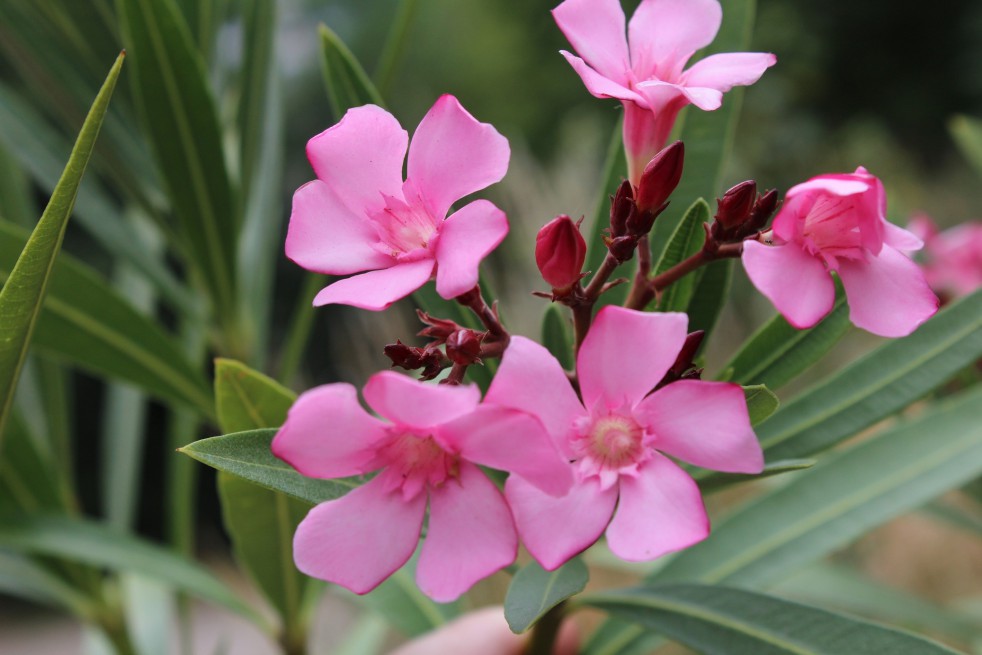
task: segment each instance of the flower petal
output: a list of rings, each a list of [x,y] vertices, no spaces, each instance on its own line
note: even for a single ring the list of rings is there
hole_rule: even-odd
[[[307,148],[308,158],[318,178],[327,184],[354,214],[371,214],[384,208],[383,194],[402,198],[402,169],[409,136],[390,113],[375,105],[367,105],[348,110],[340,122],[308,141]]]
[[[418,289],[431,278],[435,261],[428,259],[423,259],[417,261],[397,264],[388,268],[371,271],[336,281],[319,292],[313,301],[313,305],[342,304],[375,311],[382,310]]]
[[[558,496],[566,493],[573,482],[572,469],[567,459],[563,458],[539,420],[527,413],[518,410],[485,403],[474,411],[455,420],[441,428],[440,435],[446,443],[451,444],[465,460],[518,475],[550,495]]]
[[[480,390],[474,385],[453,386],[424,383],[392,371],[382,371],[372,376],[363,389],[363,396],[370,407],[384,417],[400,425],[426,429],[448,422],[474,411],[480,400]]]
[[[671,68],[677,75],[686,61],[698,50],[712,42],[721,25],[722,11],[717,0],[643,0],[628,23],[628,35],[633,69],[640,79],[650,78],[656,73],[662,73],[661,78]]]
[[[297,528],[293,541],[294,559],[298,569],[305,574],[343,586],[358,594],[368,593],[402,566],[412,556],[418,542],[426,506],[426,494],[420,494],[406,502],[400,493],[387,490],[385,480],[376,478],[336,500],[325,502],[313,508]]]
[[[937,312],[939,301],[927,284],[923,272],[916,263],[890,246],[884,246],[878,255],[870,258],[868,262],[845,260],[840,262],[838,272],[844,286],[850,309],[850,319],[853,324],[874,334],[886,337],[901,337],[910,334],[921,324]]]
[[[290,409],[286,421],[271,442],[272,453],[288,463],[305,476],[328,479],[363,474],[372,470],[366,467],[374,457],[373,445],[385,436],[386,424],[369,414],[358,402],[356,389],[351,384],[335,383],[320,386],[301,394]]]
[[[689,380],[681,380],[665,386],[643,400],[635,410],[635,415],[655,434],[651,447],[694,465],[719,471],[739,473],[759,473],[763,468],[764,461],[760,445],[751,426],[744,394],[739,385],[727,383]]]
[[[461,463],[459,481],[450,480],[430,492],[430,515],[427,534],[418,563],[416,577],[420,589],[436,602],[452,602],[468,590],[473,584],[512,563],[517,556],[518,540],[512,516],[498,488],[474,464]]]
[[[619,0],[567,0],[551,11],[557,24],[579,56],[603,76],[622,86],[627,85],[630,66],[627,41],[625,34],[625,17]]]
[[[624,476],[620,477],[620,502],[607,531],[607,541],[612,552],[626,561],[647,561],[695,544],[708,536],[710,527],[698,487],[692,478],[665,456],[657,454],[640,467],[637,477]]]
[[[735,86],[746,86],[755,83],[768,68],[776,64],[776,56],[770,53],[722,53],[707,57],[699,61],[682,75],[684,86],[707,87],[723,92],[729,91]]]
[[[479,122],[463,108],[454,96],[442,95],[422,120],[414,135],[409,149],[407,175],[422,196],[427,208],[436,219],[444,217],[453,202],[501,180],[506,173],[510,155],[508,141],[492,125]]]
[[[353,214],[341,201],[328,185],[318,179],[301,186],[295,193],[285,246],[286,256],[305,269],[324,274],[344,275],[391,266],[394,260],[375,248],[378,238],[375,228],[365,217]]]
[[[580,349],[577,360],[577,368],[584,405],[592,411],[595,404],[602,399],[611,408],[627,404],[632,407],[651,391],[673,364],[686,338],[687,316],[682,313],[656,313],[636,311],[610,305],[599,311]]]
[[[478,282],[478,269],[482,260],[499,245],[508,233],[508,223],[505,214],[492,203],[482,199],[468,204],[445,220],[440,227],[435,256],[437,261],[436,282],[437,292],[444,298],[449,300],[474,288]]]
[[[810,328],[819,322],[833,307],[835,296],[835,285],[821,260],[809,254],[793,242],[782,246],[768,246],[755,241],[744,241],[742,260],[745,269],[754,286],[773,303],[776,308],[790,324],[799,329]]]
[[[609,522],[617,499],[617,485],[602,491],[597,479],[593,478],[574,484],[569,493],[557,499],[544,493],[520,477],[509,477],[505,485],[505,495],[512,510],[522,541],[535,559],[547,570],[554,570],[596,542]]]
[[[569,455],[567,436],[575,419],[586,413],[560,364],[548,350],[539,344],[521,336],[513,336],[506,350],[498,370],[485,397],[485,404],[495,404],[525,411],[537,417],[564,455]]]
[[[920,250],[924,247],[924,241],[918,236],[912,232],[891,223],[884,221],[883,225],[884,229],[884,244],[902,252],[912,252]]]
[[[657,107],[668,106],[672,99],[679,97],[705,111],[714,111],[722,105],[722,92],[714,88],[691,86],[687,86],[654,80],[638,83],[637,88],[644,96],[647,103],[653,110]]]
[[[617,82],[598,73],[580,58],[564,50],[560,52],[580,77],[589,92],[594,96],[600,98],[615,98],[624,101],[634,102],[643,107],[647,107],[646,101],[641,95]]]

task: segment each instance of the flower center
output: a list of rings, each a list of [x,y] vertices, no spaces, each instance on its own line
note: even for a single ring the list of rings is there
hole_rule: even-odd
[[[822,257],[830,268],[836,269],[838,258],[855,259],[865,259],[868,251],[862,244],[861,228],[851,199],[828,195],[819,196],[804,218],[803,234],[805,246],[811,253]]]
[[[584,477],[599,476],[602,486],[606,488],[613,484],[621,474],[633,475],[638,465],[650,457],[650,449],[643,443],[646,430],[628,413],[615,412],[585,419],[578,429],[573,444],[574,452],[578,457],[577,467]]]
[[[379,450],[380,464],[386,468],[393,488],[400,488],[405,499],[412,499],[425,488],[439,486],[449,478],[456,478],[459,473],[459,456],[444,449],[432,435],[420,435],[410,432],[396,431],[386,445]]]
[[[411,205],[400,199],[392,196],[384,196],[386,206],[372,218],[378,233],[380,250],[400,260],[414,260],[430,248],[437,233],[437,223],[419,202]]]

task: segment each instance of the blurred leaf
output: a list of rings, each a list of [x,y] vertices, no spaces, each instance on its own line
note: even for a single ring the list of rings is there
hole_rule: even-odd
[[[949,130],[953,139],[965,157],[973,166],[978,174],[982,177],[982,120],[963,115],[959,115],[952,118],[949,124]]]
[[[588,247],[585,270],[590,271],[598,271],[608,252],[602,236],[610,227],[610,199],[627,176],[625,155],[622,137],[622,118],[615,126],[611,137],[601,173],[598,177],[600,181],[596,203],[589,222],[585,223],[591,234],[586,241]],[[607,304],[619,304],[626,296],[626,290],[616,288],[600,296],[597,303],[598,307]],[[611,277],[624,276],[630,262],[617,269]]]
[[[669,637],[706,655],[868,655],[941,655],[956,652],[920,637],[851,617],[753,592],[722,587],[698,585],[653,586],[590,594],[579,602],[606,611]]]
[[[26,425],[15,410],[7,424],[3,454],[0,463],[0,509],[6,511],[13,508],[28,513],[64,511],[67,507],[62,492],[62,484],[56,468],[50,458],[38,450],[38,441],[31,436]]]
[[[381,652],[388,635],[387,622],[372,614],[366,614],[358,618],[357,622],[345,635],[343,641],[333,655],[376,655]]]
[[[394,627],[408,637],[415,637],[434,630],[460,614],[460,601],[446,604],[437,604],[422,593],[414,579],[419,550],[408,562],[373,591],[363,596],[356,597],[359,602],[381,615]]]
[[[0,550],[0,592],[6,594],[60,607],[71,612],[84,620],[95,619],[96,609],[89,598],[39,563],[28,557]]]
[[[715,328],[726,302],[729,298],[732,279],[734,262],[730,259],[713,261],[704,267],[701,274],[697,279],[688,308],[689,320],[689,332],[703,330],[705,334],[700,350],[704,350],[711,334]]]
[[[285,421],[287,412],[296,398],[296,394],[272,379],[235,360],[219,358],[215,362],[215,389],[217,414],[220,428],[227,433],[239,432],[261,428],[272,428],[281,426]]]
[[[226,0],[177,0],[179,7],[182,11],[188,27],[203,60],[207,62],[211,57],[218,27],[221,23],[220,5],[225,4]]]
[[[763,384],[748,386],[743,387],[747,405],[751,425],[755,426],[763,422],[777,410],[780,404],[779,398]]]
[[[954,505],[941,501],[936,501],[926,506],[923,510],[926,515],[932,517],[975,536],[982,537],[982,513],[971,511],[967,508]]]
[[[0,324],[0,446],[19,376],[44,299],[52,269],[64,235],[81,179],[91,154],[122,66],[123,54],[115,62],[82,127],[64,173],[27,244],[11,270],[0,293],[0,315],[4,318]]]
[[[385,106],[381,96],[358,61],[340,38],[325,24],[320,24],[319,30],[321,49],[321,64],[330,103],[336,119],[340,120],[348,109],[367,104],[374,104],[381,107]]]
[[[749,474],[715,473],[709,474],[704,477],[699,475],[699,470],[693,476],[698,482],[700,489],[703,493],[714,492],[735,484],[802,470],[810,468],[816,464],[816,460],[810,459],[799,459],[795,460],[781,460],[773,462],[767,462],[761,474]]]
[[[174,627],[176,623],[176,604],[174,595],[170,587],[166,582],[134,574],[123,574],[120,580],[120,591],[123,599],[126,628],[138,655],[168,655],[173,652],[172,647],[176,639]]]
[[[30,181],[12,154],[0,142],[0,218],[28,228],[33,224],[34,218],[37,214],[34,206]]]
[[[87,267],[63,254],[50,276],[50,290],[37,324],[33,345],[38,349],[68,360],[84,368],[130,382],[159,397],[187,404],[208,417],[214,414],[211,394],[200,372],[184,357],[177,342],[159,328],[158,324],[135,310]],[[22,230],[0,222],[0,278],[5,277],[20,245],[25,242]]]
[[[332,480],[324,480],[304,477],[287,464],[274,456],[270,450],[270,445],[277,429],[259,429],[199,440],[178,450],[183,453],[218,470],[227,472],[271,490],[280,491],[299,499],[315,504],[340,497],[363,482],[363,477]]]
[[[571,325],[564,309],[556,303],[551,303],[546,309],[541,328],[542,345],[557,359],[566,370],[573,370],[575,363],[573,359],[573,337],[571,331]]]
[[[728,380],[742,384],[763,383],[774,389],[780,388],[806,370],[827,353],[850,328],[849,312],[844,295],[840,295],[832,311],[815,327],[803,330],[795,329],[779,314],[775,316],[750,337],[722,369],[728,372]]]
[[[386,95],[400,63],[403,59],[408,35],[419,5],[419,0],[400,0],[397,14],[394,18],[380,55],[374,78],[382,96]]]
[[[504,601],[504,614],[511,630],[517,634],[527,631],[549,611],[567,599],[583,591],[589,579],[589,570],[579,557],[572,559],[555,571],[547,571],[534,561],[523,567],[513,578]]]
[[[949,305],[908,337],[890,341],[784,405],[757,433],[769,460],[805,457],[830,447],[903,408],[945,382],[970,362],[982,357],[982,289]]]
[[[275,54],[274,49],[277,19],[276,7],[274,0],[246,0],[243,4],[244,32],[242,73],[243,77],[241,96],[239,101],[238,114],[240,164],[242,196],[247,197],[262,161],[260,156],[270,92],[274,89]]]
[[[700,197],[688,209],[672,234],[654,268],[654,275],[663,273],[701,250],[705,240],[704,226],[711,218],[709,205]],[[704,271],[700,268],[676,281],[664,290],[658,302],[658,310],[668,312],[683,312],[687,310],[695,288]]]

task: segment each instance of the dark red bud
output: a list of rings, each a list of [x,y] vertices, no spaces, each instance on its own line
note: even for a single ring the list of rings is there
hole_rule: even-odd
[[[460,365],[470,365],[480,362],[481,343],[484,335],[473,330],[467,329],[461,329],[450,335],[446,340],[446,352],[451,361]]]
[[[777,208],[778,204],[778,194],[776,189],[771,189],[764,193],[757,201],[751,211],[750,216],[747,222],[745,231],[749,234],[763,229]]]
[[[545,225],[539,232],[536,239],[535,256],[537,265],[545,281],[557,290],[568,289],[580,279],[586,253],[586,243],[579,231],[579,227],[568,215],[560,215]]]
[[[714,219],[725,229],[729,230],[740,226],[747,222],[755,203],[757,190],[756,182],[752,180],[747,180],[729,189],[718,202],[718,208]]]
[[[646,166],[641,176],[636,197],[637,209],[642,212],[657,212],[668,199],[679,183],[682,175],[684,160],[684,146],[681,141],[677,141],[659,152]]]
[[[615,194],[611,199],[610,226],[610,236],[616,238],[627,234],[627,224],[637,212],[636,206],[634,200],[634,191],[630,181],[624,180],[617,190]]]
[[[694,367],[693,361],[705,335],[704,331],[701,330],[688,334],[675,362],[656,387],[656,389],[681,379],[699,379],[703,369]]]
[[[620,264],[629,261],[632,257],[638,243],[638,238],[630,236],[622,236],[611,239],[605,237],[604,241],[609,251]]]
[[[417,335],[434,339],[440,342],[444,341],[449,335],[461,327],[453,321],[434,317],[421,310],[417,310],[417,314],[421,322],[428,326],[420,331]]]
[[[398,366],[407,370],[423,369],[420,377],[424,380],[430,380],[437,376],[445,366],[445,357],[438,349],[422,348],[408,346],[398,341],[394,344],[384,346],[384,352],[392,361],[392,367]]]

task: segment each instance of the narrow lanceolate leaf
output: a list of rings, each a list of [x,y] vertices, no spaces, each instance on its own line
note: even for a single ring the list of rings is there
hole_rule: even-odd
[[[749,591],[704,585],[670,585],[593,594],[584,598],[582,602],[638,624],[647,630],[656,631],[706,655],[867,655],[951,655],[956,652],[918,636],[855,618]]]
[[[409,560],[410,561],[369,594],[355,597],[363,604],[386,619],[388,623],[407,636],[414,637],[434,630],[460,614],[460,601],[439,605],[423,594],[414,580],[419,551]]]
[[[982,121],[964,115],[954,116],[949,125],[949,129],[954,140],[965,157],[974,167],[979,175],[982,176]]]
[[[712,473],[697,471],[693,476],[697,481],[702,492],[714,492],[735,484],[807,469],[813,467],[817,462],[812,459],[798,459],[796,460],[782,460],[766,463],[762,473],[756,474]]]
[[[91,620],[95,618],[97,610],[91,599],[44,566],[31,558],[18,554],[0,551],[0,591],[8,595],[25,598],[36,602],[48,604],[68,610],[84,620]]]
[[[751,425],[755,426],[763,422],[777,410],[780,404],[778,397],[763,384],[748,386],[743,387],[744,392],[749,414]]]
[[[277,429],[259,429],[199,440],[178,450],[183,453],[218,470],[227,472],[269,489],[282,492],[311,504],[316,504],[340,497],[363,482],[363,478],[349,478],[334,480],[323,480],[304,477],[287,464],[274,456],[270,450],[270,445]]]
[[[27,513],[64,512],[68,507],[62,492],[64,484],[60,479],[56,468],[49,455],[39,449],[39,441],[32,436],[16,407],[6,428],[6,439],[0,463],[0,512],[18,511]]]
[[[901,409],[944,383],[971,362],[982,357],[982,289],[950,305],[908,337],[891,341],[786,404],[757,431],[768,459],[801,458],[828,448]]]
[[[329,99],[336,118],[340,119],[348,109],[366,104],[384,105],[382,98],[361,65],[341,39],[327,25],[321,24],[319,28],[321,47],[321,62]]]
[[[89,267],[62,253],[51,272],[48,295],[37,323],[33,342],[35,348],[94,372],[129,382],[158,397],[188,405],[207,417],[215,414],[211,394],[201,372],[187,360],[175,339],[162,330],[155,321],[138,312]],[[6,278],[19,247],[25,243],[26,235],[22,230],[0,221],[0,280]]]
[[[521,569],[514,577],[509,587],[504,604],[505,617],[512,631],[516,633],[522,633],[529,629],[550,610],[567,599],[581,592],[585,587],[589,579],[589,571],[581,559],[575,558],[553,571],[545,571],[537,562],[532,562]]]
[[[594,208],[591,215],[592,221],[587,223],[590,236],[588,240],[588,253],[584,270],[597,271],[609,251],[603,241],[604,230],[609,230],[610,199],[626,176],[626,163],[622,135],[622,122],[618,121],[614,128],[608,148],[603,169],[599,177],[600,183]]]
[[[296,398],[296,394],[272,379],[235,360],[220,358],[215,360],[215,386],[216,406],[219,425],[224,432],[229,433],[265,428],[277,428],[285,422],[287,412]]]
[[[0,291],[0,390],[0,446],[2,442],[3,429],[9,414],[17,381],[39,316],[57,254],[60,248],[80,183],[104,118],[122,66],[123,58],[122,53],[114,64],[83,125],[66,167],[33,233]]]
[[[187,24],[174,0],[117,0],[116,5],[125,41],[133,60],[132,72],[136,101],[148,134],[189,254],[188,264],[208,290],[220,321],[235,322],[235,248],[238,224],[223,152],[221,132],[202,57],[196,48]]]
[[[574,365],[573,356],[573,343],[572,330],[569,318],[566,310],[553,302],[548,306],[544,315],[541,329],[542,343],[549,351],[562,365],[566,370],[572,370]]]
[[[704,226],[710,219],[710,209],[705,200],[699,198],[688,209],[669,239],[655,267],[654,274],[657,275],[666,271],[699,251],[705,242],[705,234]],[[680,279],[664,290],[658,302],[658,311],[674,311],[683,312],[687,310],[695,288],[704,269],[698,269]]]
[[[773,389],[779,388],[806,370],[828,352],[849,329],[848,309],[844,295],[840,295],[831,313],[813,328],[802,330],[794,328],[780,315],[775,316],[754,334],[722,369],[729,381],[745,384],[765,384]]]
[[[689,332],[703,330],[705,334],[700,351],[709,342],[709,338],[716,326],[730,293],[734,262],[730,259],[725,259],[712,262],[703,268],[701,274],[697,279],[687,311],[689,315]]]

